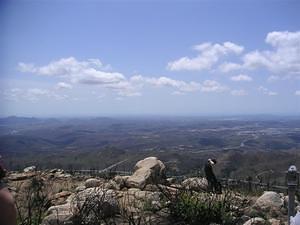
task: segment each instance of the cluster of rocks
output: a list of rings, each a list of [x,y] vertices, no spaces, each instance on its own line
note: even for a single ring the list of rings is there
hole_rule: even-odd
[[[84,207],[94,206],[101,206],[101,216],[104,218],[109,217],[115,213],[118,212],[128,215],[126,217],[134,215],[136,217],[141,216],[141,211],[145,209],[146,203],[150,209],[159,211],[161,206],[160,204],[162,196],[162,193],[160,193],[156,184],[164,184],[167,182],[165,172],[165,167],[163,163],[155,157],[150,157],[140,161],[136,164],[134,173],[130,176],[116,176],[112,179],[108,181],[101,179],[91,178],[86,180],[83,185],[76,188],[75,192],[71,194],[65,193],[63,194],[68,194],[64,204],[53,206],[48,209],[48,216],[46,216],[42,224],[45,225],[72,224],[76,218],[76,214],[80,214],[80,211],[92,211],[87,209]],[[85,216],[93,218],[93,215],[85,215]],[[148,218],[142,218],[145,219],[150,219],[149,215]],[[118,224],[122,224],[121,220]],[[56,194],[61,196],[61,193]]]
[[[149,157],[140,161],[135,165],[134,172],[131,176],[121,176],[117,175],[113,179],[107,180],[99,178],[90,178],[82,182],[73,190],[59,192],[52,195],[52,205],[48,210],[47,215],[44,219],[42,225],[75,224],[78,219],[78,215],[87,217],[85,219],[92,220],[99,217],[108,218],[116,214],[122,214],[124,217],[142,220],[146,222],[152,220],[157,221],[147,224],[169,224],[168,220],[167,213],[163,211],[162,200],[164,187],[170,193],[175,192],[179,189],[201,192],[207,190],[207,180],[199,177],[189,178],[180,183],[175,183],[173,179],[167,179],[165,165],[155,157]],[[267,191],[262,194],[259,198],[254,197],[246,199],[246,197],[236,196],[237,201],[247,201],[247,206],[239,210],[243,212],[239,224],[248,225],[259,225],[263,224],[278,225],[286,224],[288,197],[283,194]],[[54,169],[42,173],[49,179],[68,179],[72,176],[62,170]],[[10,178],[16,181],[35,176],[37,172],[34,167],[24,168],[24,172],[19,174],[11,174]],[[116,217],[118,224],[126,224],[120,218]],[[296,202],[297,210],[300,210],[299,202]],[[89,215],[82,215],[82,212],[89,212]],[[96,209],[89,209],[88,207],[98,208]],[[95,215],[98,211],[99,215]]]
[[[39,176],[46,178],[44,179],[57,178],[68,178],[72,177],[72,175],[67,173],[65,173],[65,171],[61,169],[56,169],[46,170],[42,172],[36,170],[36,166],[31,166],[23,169],[23,172],[11,172],[9,175],[8,179],[11,181],[20,181],[27,180],[34,177]]]

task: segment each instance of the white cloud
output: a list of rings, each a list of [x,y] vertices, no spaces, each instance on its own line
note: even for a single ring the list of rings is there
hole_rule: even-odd
[[[230,78],[232,81],[249,81],[247,82],[252,81],[252,78],[250,76],[243,74],[239,74],[241,75],[233,76]]]
[[[280,77],[276,75],[272,75],[270,76],[269,76],[267,80],[268,82],[272,82],[276,81],[280,79]]]
[[[259,91],[265,95],[274,96],[278,95],[278,93],[273,91],[270,91],[268,88],[261,86],[258,88]]]
[[[126,78],[123,74],[115,72],[109,72],[105,71],[109,67],[103,65],[100,60],[96,59],[89,59],[85,61],[79,61],[72,57],[67,58],[63,58],[56,61],[51,62],[47,65],[38,67],[32,64],[19,63],[19,70],[22,72],[28,72],[39,75],[48,76],[55,76],[61,79],[67,80],[69,83],[75,84],[98,85],[108,89],[116,90],[119,95],[126,96],[136,96],[140,95],[136,92],[132,91],[133,87],[126,79]],[[70,88],[73,86],[65,82],[60,82],[57,84],[57,88]]]
[[[157,78],[155,77],[146,77],[139,75],[138,75],[131,77],[130,80],[133,85],[137,85],[141,87],[147,84],[156,87],[169,87],[174,88],[181,92],[193,92],[197,91],[201,89],[201,84],[193,81],[189,82],[184,81],[180,80],[176,80],[168,77],[162,76]]]
[[[244,69],[255,69],[264,68],[275,74],[281,74],[281,76],[285,76],[287,78],[300,77],[300,31],[295,32],[283,31],[275,31],[267,34],[265,41],[268,44],[272,47],[272,50],[257,50],[250,52],[246,54],[242,57],[242,64],[228,63],[223,64],[218,68],[223,72],[227,72],[235,70]]]
[[[203,92],[222,92],[227,90],[228,89],[227,87],[222,85],[218,82],[213,80],[206,80],[202,83],[201,90]]]
[[[4,90],[3,93],[4,99],[8,100],[17,101],[19,100],[19,97],[22,93],[22,89],[17,88],[13,88],[9,90]]]
[[[20,62],[18,67],[21,72],[29,72],[34,73],[39,75],[52,76],[62,76],[75,74],[80,72],[86,69],[94,68],[98,68],[99,69],[103,67],[103,65],[99,59],[89,59],[86,61],[79,61],[77,60],[73,57],[69,57],[67,58],[62,58],[59,60],[50,62],[49,64],[44,66],[38,67],[31,63],[31,64]]]
[[[229,93],[231,93],[231,95],[236,96],[244,96],[248,94],[245,90],[241,89],[239,90],[233,90]]]
[[[47,76],[54,76],[58,79],[62,79],[63,81],[57,83],[56,89],[70,89],[75,85],[81,84],[90,85],[97,85],[102,88],[113,91],[115,93],[119,96],[123,97],[142,96],[141,89],[146,85],[158,88],[167,87],[173,88],[175,94],[200,91],[205,92],[220,92],[226,90],[227,88],[216,81],[211,80],[207,80],[202,83],[191,81],[176,80],[166,76],[154,77],[148,77],[139,75],[135,75],[127,79],[122,73],[102,71],[102,63],[98,60],[77,61],[73,56],[69,58],[65,58],[52,62],[47,65],[39,67],[29,64],[20,63],[19,66],[20,71]],[[238,52],[240,51],[239,47],[231,43],[225,43],[222,45],[215,45],[207,44],[207,46],[196,46],[197,50],[208,48],[208,49],[212,48],[215,50],[204,50],[213,52],[224,51],[226,55],[226,51]],[[37,98],[38,93],[35,93],[35,97],[31,97],[33,99]],[[45,95],[48,93],[42,93]]]
[[[20,101],[24,101],[37,102],[45,98],[50,99],[59,100],[64,100],[68,98],[68,96],[66,95],[61,95],[57,94],[53,91],[47,89],[33,88],[26,89],[12,88],[14,89],[7,90],[4,92],[4,96],[6,100]]]
[[[56,89],[72,89],[72,85],[64,82],[59,82],[58,84],[57,82]]]
[[[295,95],[300,96],[300,90],[296,90],[295,93]]]
[[[229,62],[225,62],[223,63],[219,66],[219,70],[224,73],[231,72],[229,71],[237,70],[242,68],[242,66],[236,63]]]
[[[170,94],[173,95],[181,96],[186,94],[185,93],[178,91],[174,91]]]
[[[202,87],[201,86],[199,83],[191,81],[192,82],[187,82],[180,80],[176,80],[166,77],[160,77],[158,78],[147,78],[144,80],[148,83],[158,87],[164,87],[162,86],[172,87],[177,89],[182,92],[193,92],[198,90]]]
[[[171,93],[174,95],[182,95],[188,92],[194,92],[198,91],[203,92],[222,92],[227,90],[228,88],[225,86],[214,80],[205,80],[205,81],[201,83],[193,81],[187,82],[182,80],[178,80],[163,76],[157,78],[153,77],[144,77],[140,75],[136,75],[138,76],[134,76],[130,79],[133,83],[138,84],[140,84],[140,86],[143,86],[147,84],[156,87],[170,87],[175,89],[175,91]]]
[[[214,44],[207,42],[208,43],[203,43],[199,45],[194,46],[194,50],[198,51],[199,53],[196,57],[192,58],[190,58],[186,56],[174,61],[168,63],[167,68],[168,69],[173,71],[188,70],[192,70],[199,71],[207,69],[211,69],[211,67],[219,61],[220,57],[225,55],[232,54],[240,54],[244,49],[244,47],[235,44],[230,42],[225,42],[222,44]]]
[[[103,65],[100,60],[96,59],[89,59],[86,61],[79,61],[72,57],[67,58],[63,58],[59,60],[51,62],[47,65],[39,67],[32,64],[19,63],[18,69],[22,72],[28,72],[39,75],[48,76],[56,76],[67,79],[72,83],[93,84],[100,84],[113,83],[121,81],[125,79],[124,75],[119,73],[111,72],[106,72],[107,67]]]

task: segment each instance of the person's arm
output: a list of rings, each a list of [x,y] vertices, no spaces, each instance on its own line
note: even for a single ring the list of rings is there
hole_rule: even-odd
[[[17,213],[13,198],[11,194],[7,188],[3,188],[1,189],[0,190],[0,225],[16,225],[17,223]]]

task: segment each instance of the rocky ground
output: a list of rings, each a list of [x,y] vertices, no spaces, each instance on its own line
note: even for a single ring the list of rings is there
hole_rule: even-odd
[[[225,207],[218,210],[230,217],[230,221],[213,222],[212,224],[230,224],[253,225],[267,224],[276,225],[287,224],[287,211],[288,197],[281,193],[266,191],[260,196],[242,194],[235,191],[226,190],[221,194],[207,193],[207,183],[205,179],[196,177],[187,179],[182,182],[178,182],[174,179],[166,177],[166,167],[161,161],[153,156],[137,162],[132,176],[116,176],[111,179],[105,179],[90,177],[71,176],[62,170],[56,169],[45,171],[36,171],[34,167],[25,168],[23,172],[9,174],[8,184],[15,197],[19,213],[28,217],[28,207],[34,208],[39,202],[41,208],[45,209],[40,216],[41,225],[57,225],[68,224],[72,225],[83,224],[162,224],[211,224],[207,222],[200,222],[202,217],[208,217],[212,215],[203,214],[200,210],[210,212],[210,206],[216,202]],[[194,215],[197,222],[191,219]],[[296,202],[297,210],[299,210],[298,202]],[[195,216],[192,211],[199,214]]]

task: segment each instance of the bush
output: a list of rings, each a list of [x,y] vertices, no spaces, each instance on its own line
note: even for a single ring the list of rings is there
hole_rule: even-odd
[[[164,190],[165,195],[167,199],[169,199],[167,206],[170,214],[170,220],[174,223],[186,224],[191,225],[208,225],[212,223],[222,224],[225,225],[236,224],[236,219],[238,215],[238,207],[236,207],[236,204],[240,204],[233,198],[235,198],[232,192],[226,192],[223,194],[219,195],[211,193],[201,192],[196,192],[185,190],[180,190],[172,194],[168,193]]]

